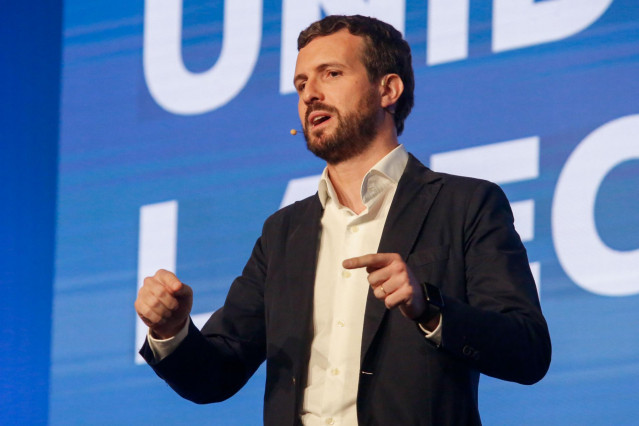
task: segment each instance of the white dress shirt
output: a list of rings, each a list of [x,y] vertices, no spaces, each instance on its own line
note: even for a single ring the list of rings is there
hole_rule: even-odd
[[[313,322],[314,333],[302,409],[302,420],[305,425],[357,425],[356,401],[360,371],[361,344],[366,301],[369,288],[366,268],[347,270],[342,267],[342,261],[349,258],[377,252],[383,229],[397,185],[407,163],[408,155],[401,144],[370,169],[364,177],[361,187],[361,198],[366,208],[358,215],[340,203],[325,168],[319,184],[318,194],[324,209],[321,224],[321,235],[314,291]]]

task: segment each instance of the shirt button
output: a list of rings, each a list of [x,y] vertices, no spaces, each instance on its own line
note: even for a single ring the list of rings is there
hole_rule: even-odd
[[[333,418],[327,418],[325,421],[326,424],[329,425],[333,425],[335,422]]]
[[[336,376],[339,375],[339,371],[340,372],[338,368],[335,368],[331,370],[332,375]]]
[[[338,321],[337,324],[338,327],[344,327],[345,325],[346,324],[342,321]]]
[[[357,225],[353,225],[355,226],[351,226],[350,229],[351,232],[354,233],[358,232],[359,229]]]
[[[347,278],[351,277],[351,272],[347,270],[343,270],[342,273],[343,278]]]

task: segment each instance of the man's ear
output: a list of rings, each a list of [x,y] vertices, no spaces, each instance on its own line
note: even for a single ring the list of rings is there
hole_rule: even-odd
[[[381,107],[392,113],[395,113],[396,104],[404,89],[404,85],[399,75],[395,74],[387,74],[382,78],[380,90],[381,96]]]

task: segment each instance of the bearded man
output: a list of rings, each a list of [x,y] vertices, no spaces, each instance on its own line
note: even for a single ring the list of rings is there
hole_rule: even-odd
[[[200,332],[189,319],[193,291],[172,273],[162,270],[145,280],[134,306],[150,331],[141,353],[157,374],[182,396],[199,403],[222,401],[237,392],[265,359],[267,374],[264,401],[265,425],[372,424],[431,425],[480,424],[477,394],[480,373],[525,384],[535,383],[545,375],[551,361],[550,339],[524,248],[514,228],[511,210],[502,190],[490,182],[435,173],[409,154],[397,141],[413,103],[414,84],[410,48],[396,29],[376,19],[359,16],[328,16],[300,33],[294,82],[299,98],[298,110],[309,150],[327,162],[317,194],[280,210],[267,219],[246,267],[230,288],[224,307],[215,312]]]

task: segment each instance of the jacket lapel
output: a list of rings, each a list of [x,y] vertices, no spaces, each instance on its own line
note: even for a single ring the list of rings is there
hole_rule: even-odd
[[[291,306],[298,306],[291,314],[291,336],[301,336],[294,356],[299,362],[295,372],[298,383],[302,379],[310,354],[310,343],[313,337],[313,323],[312,316],[313,310],[314,288],[320,233],[321,219],[323,211],[321,204],[316,194],[302,209],[296,209],[296,215],[291,218],[291,229],[287,243],[287,253],[295,253],[286,259],[287,278],[288,284],[286,294]]]
[[[379,253],[397,253],[406,260],[419,235],[423,223],[434,200],[441,186],[440,178],[424,166],[413,156],[409,154],[409,159],[405,170],[400,180],[385,223],[378,250]],[[369,289],[365,314],[362,341],[361,361],[366,355],[387,311],[384,304],[376,299],[371,289]]]

